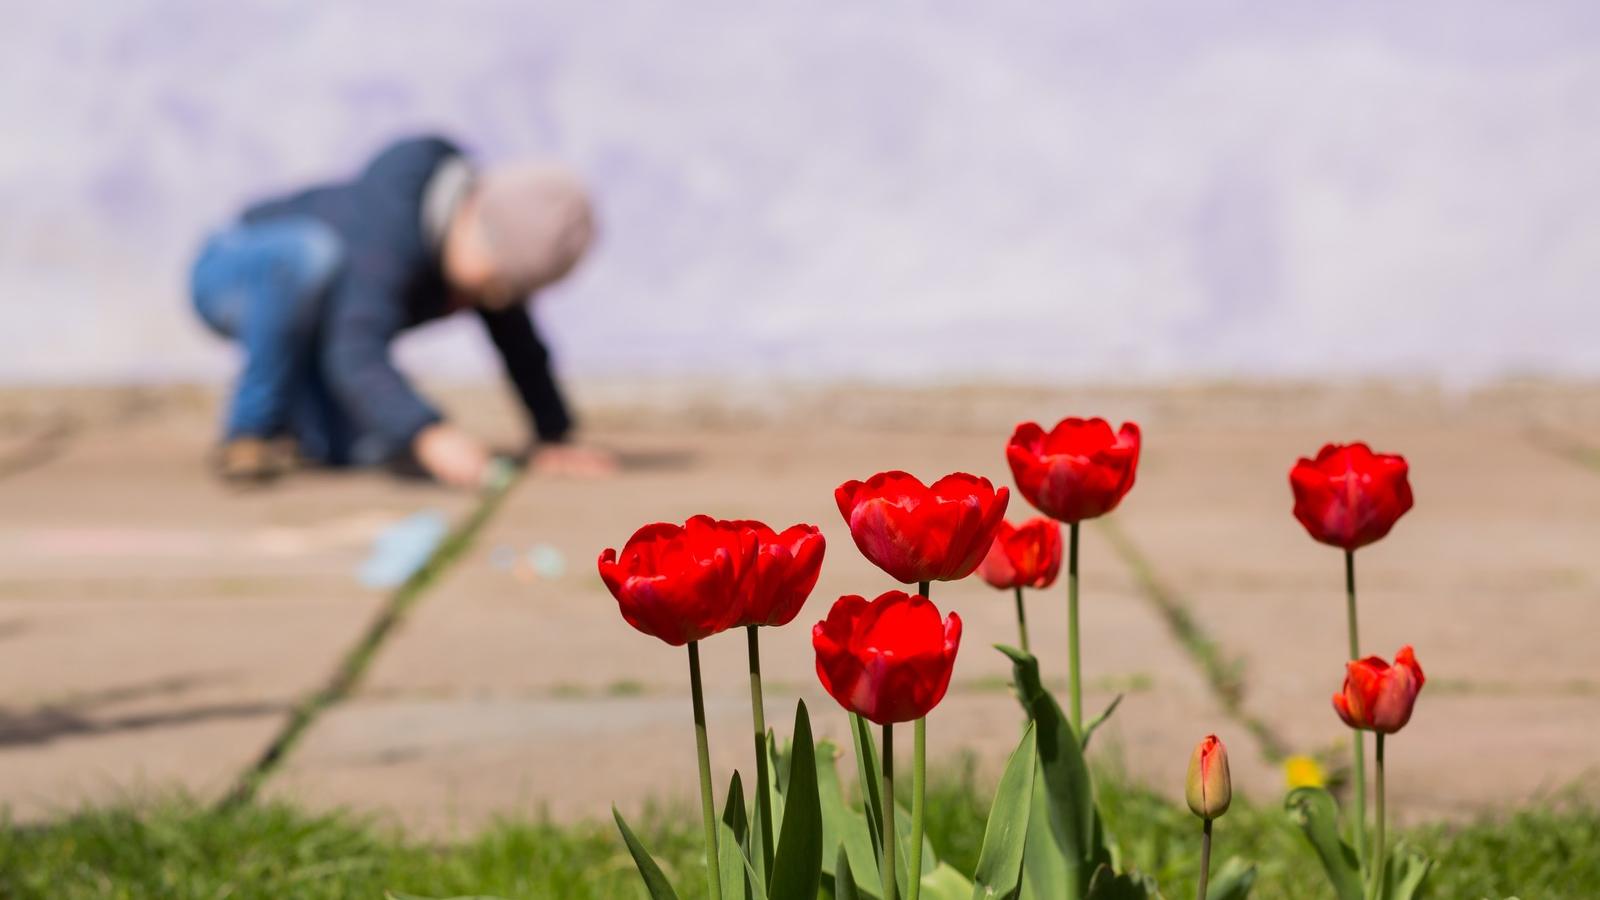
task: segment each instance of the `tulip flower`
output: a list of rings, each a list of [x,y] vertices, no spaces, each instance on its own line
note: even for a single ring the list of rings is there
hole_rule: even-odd
[[[870,602],[859,596],[843,596],[835,603],[826,619],[814,626],[813,638],[818,676],[826,690],[845,708],[881,725],[913,721],[927,715],[945,696],[963,628],[959,616],[953,612],[941,622],[939,611],[928,598],[890,590]]]
[[[1046,588],[1055,582],[1061,566],[1063,550],[1060,527],[1055,521],[1040,516],[1018,525],[1003,520],[998,527],[995,540],[978,569],[979,576],[993,587],[1001,590],[1021,587]]]
[[[960,580],[973,572],[987,554],[1008,504],[1010,492],[1002,486],[997,492],[986,478],[956,472],[928,485],[905,472],[893,471],[876,474],[865,482],[849,481],[837,488],[834,497],[858,548],[869,560],[903,583],[918,583],[918,594],[926,599],[933,581]],[[922,846],[920,835],[924,771],[920,762],[914,773],[912,872],[920,872]],[[916,759],[922,759],[926,723],[918,716],[915,725]],[[911,900],[917,897],[921,883],[914,878],[911,887]],[[885,725],[886,743],[891,729]]]
[[[637,630],[679,647],[735,626],[744,612],[742,600],[747,576],[757,568],[757,535],[740,526],[701,515],[691,518],[682,526],[665,523],[646,525],[631,536],[620,552],[609,548],[601,554],[598,565],[601,578],[616,599],[624,619]]]
[[[758,535],[748,527],[695,515],[681,526],[661,522],[640,528],[619,552],[607,548],[597,560],[600,576],[617,601],[624,619],[636,629],[675,646],[687,645],[700,781],[709,894],[712,900],[722,900],[715,813],[698,646],[700,640],[736,625],[743,613],[745,593],[757,567]]]
[[[1021,649],[1029,650],[1023,594],[1024,587],[1046,588],[1055,582],[1061,566],[1063,551],[1059,524],[1047,518],[1037,517],[1016,526],[1004,520],[1000,523],[994,542],[978,569],[979,576],[996,589],[1014,590]]]
[[[1408,481],[1408,464],[1401,455],[1374,454],[1364,442],[1345,445],[1326,444],[1314,460],[1300,458],[1289,474],[1295,501],[1294,515],[1316,541],[1352,551],[1385,537],[1400,517],[1413,507],[1413,497]]]
[[[925,716],[942,700],[948,687],[962,631],[961,619],[953,612],[941,622],[939,611],[927,597],[892,590],[869,602],[860,596],[841,596],[826,618],[812,629],[818,677],[826,690],[846,709],[882,725],[882,795],[884,834],[894,835],[893,726],[896,722],[916,721],[909,892],[914,899],[920,888],[925,790]],[[882,897],[895,898],[895,840],[884,840],[880,872],[884,880]]]
[[[795,618],[817,582],[825,548],[825,541],[817,525],[797,524],[780,533],[759,521],[734,521],[726,524],[753,532],[757,543],[755,570],[746,591],[738,624],[746,626],[784,626]]]
[[[1426,681],[1411,646],[1407,645],[1397,651],[1393,666],[1376,656],[1348,663],[1346,678],[1341,692],[1333,696],[1333,704],[1337,713],[1352,729],[1375,731],[1375,833],[1372,874],[1375,890],[1384,877],[1386,816],[1385,809],[1385,737],[1402,729],[1410,720],[1416,697]]]
[[[1206,899],[1212,836],[1212,821],[1225,813],[1231,803],[1231,778],[1225,746],[1215,735],[1207,735],[1196,747],[1190,761],[1186,781],[1186,799],[1191,810],[1203,820],[1202,843],[1198,897],[1202,900]]]
[[[1115,433],[1106,419],[1063,418],[1049,433],[1033,421],[1017,425],[1005,452],[1020,492],[1031,504],[1050,517],[1069,524],[1068,555],[1068,617],[1070,720],[1079,735],[1083,725],[1078,623],[1078,548],[1079,526],[1083,520],[1099,517],[1115,509],[1134,484],[1141,443],[1140,426],[1128,421]]]
[[[1294,516],[1316,541],[1344,549],[1349,660],[1361,658],[1357,609],[1354,551],[1387,535],[1397,520],[1413,506],[1406,459],[1398,455],[1374,454],[1365,443],[1344,445],[1326,444],[1313,459],[1300,458],[1290,471],[1290,483],[1294,499]],[[1352,736],[1355,811],[1354,824],[1358,853],[1365,853],[1366,788],[1364,738],[1359,729]]]
[[[856,544],[865,557],[900,582],[908,584],[958,580],[972,573],[986,555],[1004,514],[1010,494],[1003,486],[996,491],[988,479],[962,473],[950,474],[929,485],[902,471],[878,473],[865,482],[849,481],[836,488],[835,499]]]
[[[1408,645],[1398,650],[1393,666],[1377,656],[1370,656],[1358,661],[1347,663],[1347,675],[1341,692],[1333,695],[1333,704],[1336,711],[1350,728],[1372,731],[1382,734],[1393,734],[1405,726],[1410,719],[1416,698],[1425,681],[1423,672],[1416,660],[1412,647]]]
[[[1019,423],[1007,447],[1007,458],[1021,494],[1043,513],[1062,522],[1076,523],[1103,515],[1115,509],[1134,484],[1141,440],[1139,425],[1128,421],[1115,433],[1104,418],[1082,419],[1065,418],[1047,433],[1035,422]]]
[[[755,534],[757,545],[755,569],[747,579],[738,624],[745,626],[746,634],[757,772],[756,799],[760,850],[754,861],[765,878],[771,869],[774,844],[769,772],[760,659],[759,627],[786,625],[795,618],[817,582],[825,548],[825,540],[816,525],[797,524],[779,533],[762,522],[745,520],[727,523]]]

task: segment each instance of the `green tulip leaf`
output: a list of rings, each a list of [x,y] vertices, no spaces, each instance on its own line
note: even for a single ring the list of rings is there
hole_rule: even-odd
[[[912,819],[910,811],[904,804],[896,803],[895,828],[898,842],[896,855],[897,871],[897,885],[908,885],[910,880],[910,856],[909,849],[912,839]],[[937,869],[942,864],[928,836],[924,833],[923,842],[923,873],[925,882],[930,871]]]
[[[921,897],[925,900],[969,900],[973,894],[973,883],[948,864],[941,862],[936,865],[931,872],[924,872],[921,887]]]
[[[1093,735],[1098,728],[1111,717],[1124,698],[1124,694],[1119,693],[1108,705],[1104,711],[1084,728],[1081,744],[1081,752],[1086,753]]]
[[[1021,886],[1023,862],[1037,766],[1037,746],[1034,726],[1030,725],[1008,761],[997,789],[985,831],[974,878],[973,900],[999,900],[1016,896]]]
[[[718,843],[719,873],[721,879],[723,900],[758,900],[752,892],[751,884],[756,874],[733,832],[726,822],[718,821]]]
[[[857,888],[846,849],[841,843],[838,849],[834,871],[834,900],[860,900],[861,895]]]
[[[1091,779],[1076,736],[1059,705],[1043,687],[1035,656],[1004,645],[998,649],[1012,660],[1018,698],[1035,727],[1042,778],[1042,789],[1036,786],[1035,804],[1043,814],[1030,816],[1025,869],[1033,893],[1039,897],[1084,896],[1084,886],[1095,869],[1112,861],[1094,799]]]
[[[882,811],[877,749],[867,720],[858,714],[851,713],[850,718],[858,771],[858,781],[875,860],[882,857]]]
[[[756,865],[760,877],[758,881],[764,884],[766,874],[770,867],[773,848],[764,845],[771,842],[767,835],[775,835],[774,823],[780,820],[771,815],[773,797],[776,792],[773,775],[776,770],[767,751],[772,744],[772,734],[770,730],[761,736],[760,751],[765,758],[757,768],[757,781],[754,786],[750,802],[750,821],[742,843],[744,852]],[[763,814],[764,805],[769,812]]]
[[[1312,787],[1300,787],[1290,792],[1285,799],[1285,807],[1291,820],[1300,827],[1318,858],[1339,900],[1363,900],[1361,871],[1354,852],[1339,836],[1337,806],[1331,794],[1322,788]]]
[[[749,862],[742,848],[748,837],[748,825],[741,778],[736,770],[732,776],[727,792],[724,810],[718,825],[718,857],[723,900],[754,900],[746,870]]]
[[[1101,864],[1094,872],[1086,896],[1086,900],[1158,900],[1161,896],[1158,886],[1151,877],[1137,873],[1115,873],[1109,864]]]
[[[769,885],[768,900],[815,900],[821,885],[823,845],[823,826],[812,732],[805,704],[802,700],[797,706],[790,757],[791,766],[784,778],[785,807]]]
[[[775,836],[777,825],[782,822],[783,810],[783,787],[778,780],[782,764],[774,732],[768,730],[767,737],[768,768],[770,777],[768,792],[771,805],[773,826]]]
[[[1414,900],[1422,895],[1426,880],[1434,863],[1419,853],[1401,845],[1395,847],[1386,859],[1382,900]]]
[[[760,824],[761,814],[759,808],[751,809],[754,815],[743,826],[743,833],[739,841],[741,861],[750,885],[749,895],[754,898],[764,898],[766,894],[766,877],[760,845]],[[724,819],[727,820],[728,813],[725,809]],[[733,795],[733,790],[730,786],[730,799]],[[733,823],[729,822],[731,828]]]
[[[878,778],[878,751],[868,721],[851,713],[852,734],[861,794],[865,801],[861,810],[847,804],[836,766],[841,751],[827,740],[818,741],[817,770],[824,827],[824,846],[843,845],[858,883],[857,890],[861,897],[877,900],[881,891],[879,869],[881,854],[881,794]],[[941,862],[932,843],[925,834],[923,844],[923,900],[945,900],[946,893],[960,886],[959,892],[948,895],[954,900],[966,900],[971,891],[971,883],[957,871]],[[909,878],[907,847],[910,843],[911,817],[905,806],[897,804],[895,822],[899,843],[897,855],[898,884],[905,885]],[[836,859],[824,858],[824,874],[836,875]]]
[[[823,846],[839,846],[850,861],[852,873],[858,872],[875,879],[879,871],[876,853],[866,817],[848,806],[838,774],[836,762],[840,754],[839,749],[828,740],[818,741],[816,762],[823,827]],[[824,858],[824,874],[837,877],[836,861]]]
[[[1024,868],[1025,879],[1021,900],[1052,900],[1068,896],[1068,865],[1049,823],[1050,814],[1048,790],[1042,770],[1037,769],[1030,801],[1030,817],[1025,841]],[[1081,892],[1072,896],[1081,896]]]
[[[625,821],[618,810],[614,806],[613,811],[615,820],[631,855],[634,860],[651,900],[678,900],[678,897],[658,865]]]
[[[1248,864],[1238,857],[1231,857],[1211,878],[1207,891],[1206,900],[1246,900],[1252,889],[1257,877],[1257,867],[1253,864]]]

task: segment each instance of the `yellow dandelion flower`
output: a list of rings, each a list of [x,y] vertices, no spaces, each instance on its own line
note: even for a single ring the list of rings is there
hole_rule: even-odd
[[[1296,755],[1288,757],[1284,764],[1285,781],[1290,789],[1302,787],[1323,787],[1327,781],[1323,768],[1314,758],[1304,755]]]

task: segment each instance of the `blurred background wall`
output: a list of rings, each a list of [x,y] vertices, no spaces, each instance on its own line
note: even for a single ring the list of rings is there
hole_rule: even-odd
[[[190,320],[183,279],[198,239],[249,197],[352,170],[387,137],[444,128],[488,158],[555,153],[592,177],[604,215],[604,245],[580,275],[539,310],[568,372],[589,376],[677,374],[795,378],[1121,378],[1394,375],[1467,382],[1519,373],[1600,376],[1600,5],[1592,2],[930,3],[557,2],[110,2],[5,0],[0,58],[0,381],[156,380],[223,377],[231,357]],[[468,321],[409,338],[402,350],[412,368],[470,377],[490,366]]]

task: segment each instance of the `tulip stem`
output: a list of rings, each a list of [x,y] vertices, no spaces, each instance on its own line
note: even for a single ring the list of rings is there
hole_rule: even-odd
[[[1366,820],[1366,786],[1364,732],[1356,728],[1352,734],[1354,793],[1353,842],[1357,850],[1358,861],[1365,862],[1367,848],[1365,832]],[[1360,658],[1354,556],[1353,550],[1345,550],[1345,559],[1348,635],[1350,660],[1355,661]]]
[[[712,789],[711,774],[698,645],[698,641],[689,641],[688,646],[693,712],[696,734],[709,896],[712,900],[722,900],[722,890],[717,842],[715,807]]]
[[[1030,652],[1028,633],[1025,610],[1023,588],[1019,584],[1015,589],[1015,602],[1019,633],[1020,647],[1025,653]]]
[[[1358,623],[1356,600],[1356,587],[1353,551],[1345,550],[1345,564],[1349,650],[1351,660],[1360,659]]]
[[[924,815],[926,786],[926,717],[916,719],[914,730],[912,825],[909,870],[907,892],[908,900],[919,900],[923,858]]]
[[[1205,817],[1203,825],[1197,900],[1206,900],[1208,887],[1210,860],[1211,856],[1213,819]]]
[[[1079,568],[1078,559],[1080,522],[1072,522],[1069,526],[1068,611],[1070,718],[1073,730],[1078,739],[1082,740],[1082,702],[1079,645]]]
[[[907,886],[908,900],[917,900],[920,896],[920,886],[923,856],[924,812],[926,768],[925,761],[925,742],[926,738],[925,717],[916,720],[914,728],[912,821],[912,834],[910,852],[909,882]],[[931,582],[922,580],[919,584],[919,591],[926,598],[931,598]]]
[[[1375,848],[1373,856],[1372,895],[1375,899],[1381,897],[1385,881],[1385,762],[1384,758],[1385,742],[1385,733],[1377,732],[1375,740]]]
[[[771,875],[774,854],[769,762],[766,750],[767,727],[765,722],[758,626],[750,624],[747,628],[747,640],[757,778],[756,803],[760,824],[761,858],[763,876]]]
[[[881,873],[884,900],[896,900],[896,846],[898,841],[895,823],[893,724],[884,724],[882,728],[881,793],[883,835]]]

